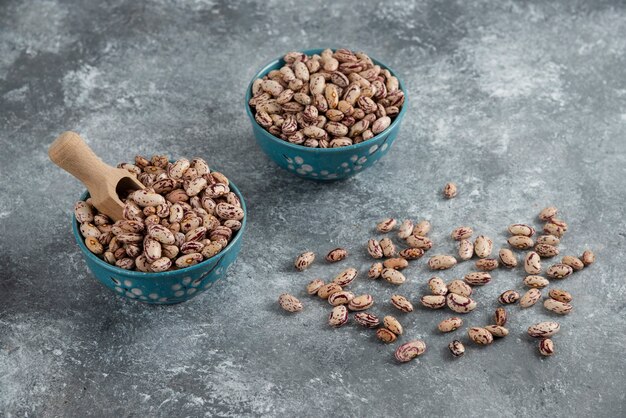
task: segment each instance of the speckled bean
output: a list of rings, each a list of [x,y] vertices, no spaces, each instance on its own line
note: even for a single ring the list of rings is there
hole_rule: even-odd
[[[449,293],[446,297],[446,301],[448,308],[455,312],[460,313],[467,313],[473,311],[477,307],[477,303],[471,298],[460,295],[453,293]]]
[[[470,272],[464,276],[464,280],[467,284],[475,286],[479,286],[487,284],[491,281],[492,278],[489,272]]]
[[[396,360],[403,363],[408,362],[421,355],[425,352],[426,348],[426,344],[421,340],[413,340],[398,346],[394,354]]]
[[[369,328],[376,328],[379,324],[379,318],[375,315],[365,312],[359,312],[354,315],[354,320],[359,324],[364,327]]]
[[[337,328],[343,326],[348,320],[348,312],[347,308],[343,305],[339,305],[334,307],[329,315],[328,322],[329,326]]]
[[[278,302],[281,308],[288,312],[292,313],[302,311],[303,307],[302,303],[294,296],[286,293],[282,293],[278,298]]]
[[[378,279],[381,275],[383,268],[383,264],[379,262],[372,264],[368,271],[368,277],[371,279]]]
[[[482,259],[478,259],[475,263],[475,265],[478,270],[485,271],[491,271],[496,269],[499,267],[499,263],[497,259],[493,258],[486,258]]]
[[[475,343],[479,345],[490,345],[493,341],[493,336],[487,329],[479,327],[471,327],[468,331],[468,335],[471,340]]]
[[[539,214],[539,219],[543,221],[548,221],[557,215],[558,211],[558,209],[552,205],[541,210]]]
[[[459,317],[452,317],[442,320],[438,325],[439,332],[440,331],[446,333],[454,331],[459,328],[463,325],[463,320]]]
[[[191,254],[187,254],[183,255],[176,259],[175,263],[177,267],[182,268],[191,266],[200,263],[203,259],[203,258],[202,254],[198,253],[189,253]]]
[[[507,241],[511,246],[515,248],[524,250],[527,249],[532,248],[533,244],[534,244],[533,240],[529,237],[521,235],[515,235],[510,237],[509,237]]]
[[[467,239],[471,237],[473,233],[473,229],[470,227],[464,226],[462,226],[457,228],[452,231],[451,236],[454,240],[461,241],[459,240]]]
[[[489,257],[492,251],[493,247],[493,242],[488,236],[480,235],[475,239],[474,244],[474,251],[477,257],[481,258],[485,258]]]
[[[520,294],[517,291],[513,290],[509,290],[505,291],[500,295],[498,299],[500,303],[505,304],[513,304],[517,302],[520,298]]]
[[[405,297],[401,295],[395,294],[391,296],[391,304],[399,310],[406,313],[408,312],[412,312],[414,308],[410,301]]]
[[[385,257],[394,257],[396,254],[396,249],[395,245],[390,238],[386,237],[380,240],[380,245],[382,250]]]
[[[544,307],[548,310],[557,314],[564,315],[568,314],[572,311],[573,307],[572,305],[566,302],[562,302],[551,298],[547,298],[544,302]]]
[[[449,343],[448,347],[451,353],[454,357],[459,357],[463,356],[465,352],[465,348],[463,344],[459,341],[455,340],[450,343]]]
[[[511,250],[505,248],[501,248],[499,252],[499,258],[502,265],[508,268],[513,268],[517,266],[517,259],[516,257]]]
[[[461,296],[468,297],[472,295],[473,291],[471,286],[461,280],[456,279],[450,282],[447,287],[449,293],[454,293]]]
[[[333,282],[337,284],[343,288],[343,287],[347,286],[353,282],[357,276],[358,273],[356,269],[352,268],[347,268],[334,277]]]
[[[520,235],[530,237],[534,235],[535,233],[535,229],[531,226],[524,224],[518,224],[520,223],[516,224],[509,225],[508,230],[510,234],[516,236],[516,235]]]
[[[306,289],[307,293],[310,295],[316,295],[322,286],[324,286],[324,282],[320,279],[315,279],[313,280],[307,284]]]
[[[376,335],[378,339],[385,343],[393,343],[397,338],[396,334],[395,334],[391,331],[385,328],[380,328],[376,331]]]
[[[399,227],[398,232],[398,238],[402,239],[406,239],[407,238],[412,234],[414,227],[414,222],[408,219],[403,221]]]
[[[348,254],[347,250],[343,248],[335,248],[328,253],[325,258],[328,262],[337,262],[342,260],[346,258]]]
[[[424,254],[424,250],[417,248],[405,248],[399,252],[399,256],[408,260],[413,260],[421,258]]]
[[[425,251],[429,250],[434,245],[431,239],[425,236],[419,236],[414,234],[407,237],[406,242],[409,247],[421,249]]]
[[[351,311],[362,311],[370,308],[374,303],[372,296],[367,294],[363,294],[354,298],[349,302],[348,307]]]
[[[390,268],[398,270],[401,270],[407,267],[408,267],[408,262],[406,259],[399,257],[393,257],[395,258],[390,258],[384,261],[383,264],[385,268]]]
[[[556,263],[558,264],[551,265],[546,271],[547,276],[551,278],[555,278],[560,279],[567,277],[573,273],[572,267],[568,265],[560,263]]]
[[[394,269],[388,268],[383,268],[381,273],[381,277],[391,284],[399,285],[404,283],[406,281],[406,277],[399,271]]]
[[[503,326],[505,325],[508,319],[508,315],[506,310],[501,307],[496,308],[496,309],[494,313],[494,321],[496,325]]]
[[[299,271],[302,271],[308,268],[313,262],[315,258],[315,254],[314,253],[309,251],[310,252],[305,252],[299,255],[296,259],[294,263],[295,268]]]
[[[468,239],[464,239],[459,242],[458,253],[459,257],[463,260],[467,260],[471,259],[474,253],[474,244]]]
[[[457,260],[453,257],[449,255],[436,255],[429,258],[428,264],[431,270],[443,270],[448,269],[452,267],[457,264]]]
[[[382,248],[379,241],[375,239],[370,239],[369,241],[368,239],[367,250],[369,254],[369,255],[375,259],[379,259],[383,257],[384,256]]]
[[[562,302],[567,303],[571,302],[573,298],[570,293],[564,290],[560,289],[550,289],[549,293],[549,297],[555,300]]]
[[[537,302],[541,297],[541,291],[536,288],[531,288],[520,298],[519,302],[520,308],[527,308],[532,306],[537,303]]]
[[[539,342],[538,347],[539,353],[543,356],[552,356],[554,353],[554,344],[552,340],[548,338],[544,338],[546,339],[543,339]]]
[[[393,218],[388,218],[383,220],[377,224],[376,228],[378,232],[385,233],[389,232],[394,229],[397,223],[397,220]]]
[[[574,256],[563,256],[561,263],[569,266],[575,271],[579,271],[583,269],[585,265],[584,264],[580,259]]]
[[[556,247],[552,245],[548,244],[536,244],[533,250],[543,258],[548,258],[553,257],[559,254],[559,249]]]
[[[430,278],[428,282],[428,286],[430,290],[433,295],[439,295],[444,296],[448,293],[448,289],[445,283],[442,278],[435,276],[431,278]]]
[[[556,322],[550,321],[542,322],[530,326],[527,331],[528,335],[535,338],[543,338],[550,337],[554,335],[560,331],[560,324]]]
[[[542,269],[541,263],[541,259],[538,253],[532,251],[527,253],[524,260],[524,266],[526,273],[532,275],[536,275],[540,273]]]
[[[534,288],[543,288],[549,285],[549,281],[545,278],[541,276],[533,275],[529,275],[524,278],[523,282],[527,287]]]
[[[328,299],[328,297],[334,293],[335,293],[339,292],[343,290],[342,287],[335,283],[328,283],[328,284],[321,286],[318,290],[317,294],[320,298],[324,299]]]

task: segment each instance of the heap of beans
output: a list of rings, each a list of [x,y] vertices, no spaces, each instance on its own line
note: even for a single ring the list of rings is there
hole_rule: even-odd
[[[190,160],[183,158],[171,163],[166,156],[156,155],[149,159],[137,155],[134,164],[122,163],[117,166],[131,172],[147,188],[132,192],[122,199],[125,205],[123,219],[113,223],[107,215],[98,212],[92,205],[90,200],[77,202],[74,209],[76,218],[88,249],[108,263],[124,269],[146,272],[160,272],[192,266],[217,254],[225,248],[241,225],[244,214],[239,197],[229,189],[229,180],[220,172],[211,172],[207,163],[201,157]]]
[[[437,326],[440,332],[460,337],[457,331],[466,325],[462,315],[470,315],[480,306],[474,296],[482,286],[492,283],[492,276],[501,271],[523,268],[525,275],[519,286],[527,289],[522,294],[516,289],[505,290],[497,299],[502,306],[496,309],[491,319],[485,324],[475,317],[466,329],[467,341],[480,346],[487,346],[510,334],[506,327],[509,316],[518,312],[514,305],[521,309],[530,309],[543,298],[543,307],[553,315],[569,315],[573,310],[573,296],[561,287],[567,278],[593,264],[596,258],[592,251],[586,250],[580,255],[567,255],[545,267],[544,262],[560,254],[558,246],[568,229],[567,223],[556,217],[558,209],[550,205],[540,212],[539,219],[544,222],[542,234],[536,237],[536,230],[531,224],[517,223],[508,226],[509,237],[507,241],[510,248],[495,249],[493,240],[485,235],[478,235],[472,240],[474,229],[468,226],[459,226],[451,231],[450,238],[458,243],[458,257],[450,254],[438,254],[430,256],[427,263],[430,269],[438,272],[453,268],[459,263],[471,260],[475,256],[475,270],[464,275],[462,279],[454,279],[446,282],[442,277],[434,276],[427,281],[429,292],[415,301],[429,309],[449,309],[453,314],[440,321]],[[328,302],[331,306],[327,323],[337,329],[350,321],[350,311],[355,322],[364,327],[376,330],[376,337],[384,343],[393,343],[406,334],[399,320],[389,315],[380,320],[374,311],[375,296],[353,291],[359,272],[353,267],[344,270],[328,282],[316,277],[304,287],[307,294]],[[429,235],[431,224],[425,220],[416,223],[408,219],[400,223],[395,218],[387,218],[376,224],[377,233],[386,234],[395,231],[400,249],[389,236],[369,239],[366,246],[367,253],[375,260],[367,272],[367,277],[374,280],[381,278],[398,288],[410,280],[401,272],[412,261],[423,257],[435,245]],[[538,340],[537,348],[541,356],[555,355],[555,343],[551,338],[560,331],[561,325],[555,321],[544,321],[529,325],[525,333]],[[394,355],[399,362],[408,362],[424,353],[427,344],[418,338],[397,346]],[[399,311],[401,318],[415,310],[410,297],[395,292],[387,303]],[[278,303],[287,312],[303,311],[304,304],[294,295],[284,293],[279,296]],[[297,256],[293,266],[299,271],[304,271],[315,262],[315,252],[307,251]],[[457,358],[465,354],[465,346],[461,340],[455,338],[448,345],[451,355]],[[337,248],[330,251],[325,258],[328,263],[344,260],[349,252],[343,248]],[[456,194],[456,186],[453,193],[444,193],[445,198],[453,198]],[[525,250],[523,257],[516,255],[515,250]],[[549,287],[546,295],[542,295],[542,290]]]
[[[284,56],[284,66],[279,70],[273,70],[261,79],[255,80],[252,86],[252,96],[248,104],[255,110],[255,118],[259,125],[275,136],[294,144],[317,148],[341,147],[361,143],[386,130],[400,111],[405,99],[404,93],[399,89],[399,81],[387,69],[383,69],[362,52],[356,53],[347,49],[331,50],[327,49],[319,54],[309,55],[299,52],[290,52]]]

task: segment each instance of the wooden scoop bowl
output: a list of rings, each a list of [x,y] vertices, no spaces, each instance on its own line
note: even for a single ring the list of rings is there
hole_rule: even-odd
[[[48,153],[51,160],[57,165],[74,176],[86,186],[91,196],[93,204],[100,212],[105,214],[115,221],[123,219],[124,204],[120,199],[120,195],[124,195],[129,191],[145,188],[131,173],[126,170],[110,166],[104,163],[92,150],[77,133],[68,131],[63,133],[50,145]]]

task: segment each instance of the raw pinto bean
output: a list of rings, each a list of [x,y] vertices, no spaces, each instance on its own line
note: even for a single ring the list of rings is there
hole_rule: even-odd
[[[446,333],[451,332],[459,328],[463,325],[463,320],[459,317],[451,317],[441,321],[438,325],[439,332],[440,331]]]
[[[425,236],[419,236],[414,234],[407,237],[406,242],[409,247],[413,248],[417,248],[426,251],[432,248],[433,244],[432,240]]]
[[[447,289],[449,293],[454,293],[461,296],[468,297],[472,295],[473,291],[471,286],[461,280],[454,280],[447,285]]]
[[[286,311],[292,313],[302,311],[303,307],[302,303],[294,296],[289,294],[284,293],[279,296],[278,301],[281,308]]]
[[[324,282],[320,279],[314,279],[306,286],[306,290],[309,295],[316,295],[322,286],[324,286]]]
[[[492,251],[493,244],[492,240],[488,237],[483,235],[479,235],[476,239],[474,243],[474,251],[477,257],[482,258],[488,258]]]
[[[396,295],[392,295],[391,300],[391,304],[399,310],[406,313],[411,312],[414,310],[413,306],[409,300],[405,297],[404,296],[395,294]]]
[[[556,322],[550,321],[543,322],[537,323],[529,327],[527,331],[529,336],[536,338],[545,338],[550,337],[554,335],[560,331],[560,324]]]
[[[408,362],[421,355],[425,352],[426,348],[426,344],[421,340],[413,340],[398,346],[394,354],[395,359],[402,363]]]
[[[471,259],[474,253],[474,245],[471,241],[467,239],[464,239],[459,242],[458,254],[459,256],[462,260],[467,260]]]
[[[368,277],[371,279],[378,279],[381,275],[383,268],[383,264],[379,262],[372,264],[368,272]]]
[[[517,291],[513,290],[507,290],[500,295],[498,299],[500,303],[505,304],[513,304],[517,302],[520,298],[520,295]]]
[[[504,248],[502,248],[499,252],[499,258],[502,265],[508,268],[515,268],[517,265],[517,259],[513,252],[511,250]]]
[[[455,312],[460,313],[466,313],[470,312],[476,308],[477,304],[473,299],[460,295],[450,292],[446,297],[446,303],[448,308]]]
[[[457,264],[457,260],[453,257],[448,255],[435,255],[430,258],[428,262],[429,267],[433,270],[443,270],[448,269],[452,267]]]
[[[386,237],[380,240],[380,245],[382,250],[385,257],[394,257],[396,254],[396,248],[393,242],[388,238]]]
[[[376,229],[378,232],[385,233],[389,232],[395,228],[397,222],[396,219],[390,218],[383,220],[377,224]]]
[[[413,260],[421,258],[424,254],[424,250],[417,248],[408,248],[404,249],[399,252],[399,256],[408,260]]]
[[[394,269],[388,268],[383,268],[381,273],[381,277],[391,284],[399,285],[404,283],[406,281],[406,277],[399,271]]]
[[[420,300],[423,306],[427,307],[431,309],[438,309],[443,308],[446,304],[446,297],[441,295],[423,295]]]
[[[452,231],[451,236],[454,240],[460,241],[471,237],[473,233],[473,228],[469,227],[462,226],[457,228]]]
[[[347,250],[339,247],[332,250],[325,257],[326,261],[331,262],[337,262],[342,260],[346,258],[348,254]]]
[[[459,357],[463,356],[465,352],[465,348],[463,344],[459,341],[455,340],[450,343],[449,343],[448,347],[451,353],[454,357]]]
[[[506,324],[508,317],[507,311],[503,308],[502,307],[498,307],[495,311],[494,316],[494,321],[496,325],[503,326]]]
[[[533,306],[541,297],[541,291],[536,288],[531,288],[520,298],[519,303],[521,308],[527,308]]]
[[[379,318],[372,314],[365,312],[359,312],[354,315],[355,321],[362,326],[368,328],[376,328],[379,324]]]
[[[475,265],[477,269],[484,271],[490,271],[494,270],[498,268],[499,264],[498,260],[494,258],[483,258],[485,259],[480,259],[475,262]]]
[[[513,225],[509,225],[508,230],[511,235],[520,235],[530,237],[534,235],[535,233],[535,229],[531,226],[523,224],[511,224]]]
[[[379,259],[383,257],[383,251],[379,241],[375,239],[370,239],[368,242],[367,248],[369,255],[375,259]]]
[[[493,336],[487,329],[479,327],[471,327],[468,331],[468,335],[471,340],[475,343],[479,345],[490,345],[493,341]]]
[[[383,262],[384,267],[399,270],[401,270],[407,267],[408,267],[408,261],[405,259],[401,257],[397,257],[393,258],[389,258]]]
[[[551,298],[549,298],[544,301],[544,307],[548,310],[557,314],[563,315],[567,315],[572,311],[573,307],[572,305],[566,302],[562,302]]]
[[[313,262],[315,258],[315,254],[312,252],[304,252],[297,257],[294,263],[295,267],[298,271],[302,271],[308,268]]]
[[[433,295],[440,295],[445,296],[448,292],[448,288],[445,283],[440,277],[435,276],[431,278],[430,278],[428,282],[428,286],[430,290]]]

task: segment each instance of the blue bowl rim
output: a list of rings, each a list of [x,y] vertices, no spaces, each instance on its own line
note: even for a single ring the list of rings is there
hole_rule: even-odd
[[[82,252],[92,261],[109,271],[129,277],[148,279],[171,279],[187,272],[192,272],[201,269],[211,262],[219,259],[226,255],[239,240],[241,240],[247,223],[247,208],[243,197],[240,191],[235,184],[229,181],[229,188],[237,195],[241,202],[242,208],[244,211],[244,216],[241,227],[237,232],[234,237],[224,249],[214,256],[195,265],[181,269],[170,271],[152,273],[123,269],[105,262],[90,251],[86,246],[78,229],[78,222],[72,214],[72,221],[74,236]],[[85,200],[89,194],[86,190],[81,196],[81,200]]]
[[[389,127],[374,137],[360,143],[338,148],[313,148],[295,144],[283,140],[273,135],[259,125],[251,111],[251,107],[248,103],[251,97],[252,86],[255,80],[262,77],[272,70],[268,69],[282,61],[282,56],[269,62],[263,66],[261,70],[256,73],[248,85],[245,96],[245,102],[246,112],[252,123],[264,132],[264,136],[281,145],[300,151],[307,151],[317,153],[330,153],[357,149],[370,145],[378,139],[386,135],[400,123],[406,113],[409,103],[409,101],[404,84],[397,73],[377,59],[370,57],[374,63],[381,66],[381,68],[389,70],[399,81],[399,87],[404,93],[405,101],[399,113],[394,119]],[[326,48],[316,48],[300,51],[308,55],[317,54],[323,51]]]

